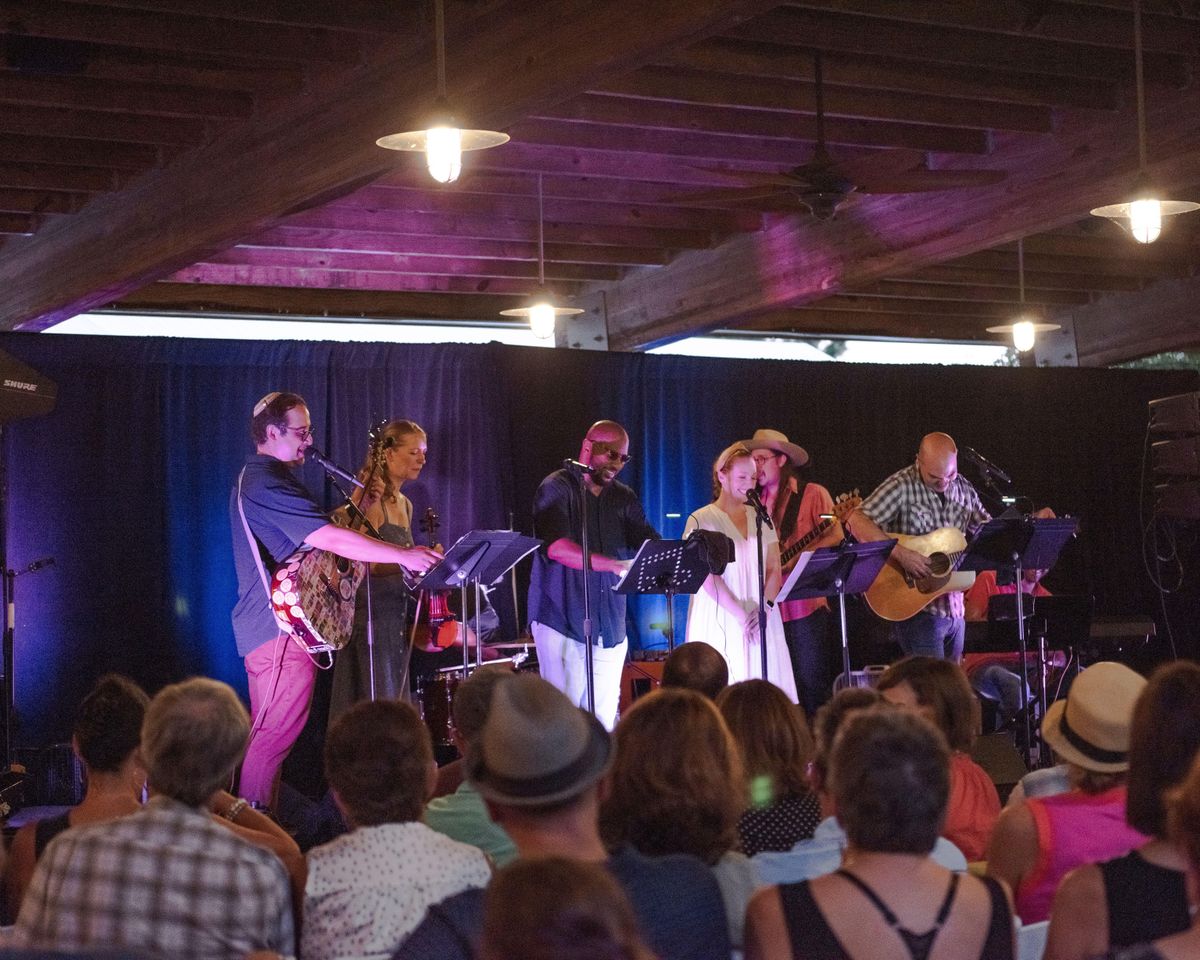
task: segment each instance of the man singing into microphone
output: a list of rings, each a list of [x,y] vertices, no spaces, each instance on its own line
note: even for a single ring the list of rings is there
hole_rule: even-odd
[[[552,473],[540,483],[533,507],[535,535],[546,545],[535,554],[531,578],[528,609],[541,675],[585,710],[587,706],[584,628],[582,526],[583,488],[587,490],[588,537],[591,560],[589,587],[596,717],[610,730],[615,723],[622,670],[627,650],[625,597],[611,590],[644,540],[658,538],[633,490],[615,479],[628,460],[629,437],[622,425],[605,419],[592,425],[582,443],[578,460],[589,472],[563,468]]]
[[[302,397],[290,392],[267,393],[254,407],[250,428],[257,452],[248,458],[233,487],[230,500],[233,553],[238,582],[238,598],[231,617],[239,655],[245,660],[251,704],[252,730],[241,773],[240,792],[247,799],[260,805],[273,805],[281,766],[304,726],[308,714],[315,677],[315,664],[306,651],[281,630],[270,607],[269,584],[272,569],[304,544],[354,560],[378,563],[396,563],[414,572],[423,572],[437,562],[439,555],[425,547],[404,548],[376,540],[331,522],[296,477],[292,469],[302,464],[313,441],[310,414]]]

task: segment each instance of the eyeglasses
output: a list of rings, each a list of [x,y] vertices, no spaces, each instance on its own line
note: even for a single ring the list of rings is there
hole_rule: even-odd
[[[285,433],[291,431],[295,431],[297,438],[302,442],[315,436],[315,430],[311,427],[299,427],[283,425],[282,429]]]
[[[593,442],[591,449],[593,456],[605,456],[611,461],[616,461],[623,465],[628,464],[633,457],[627,453],[622,453],[603,442]]]

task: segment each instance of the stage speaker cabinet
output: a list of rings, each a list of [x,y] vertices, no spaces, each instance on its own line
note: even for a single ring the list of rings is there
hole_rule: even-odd
[[[1006,802],[1011,791],[1028,770],[1010,735],[1005,733],[995,733],[977,737],[970,751],[971,758],[982,767],[996,786],[1002,803]]]
[[[1157,515],[1186,520],[1200,520],[1200,481],[1182,481],[1173,483],[1161,484],[1155,486],[1155,511]]]
[[[624,714],[638,698],[653,691],[661,686],[664,660],[633,660],[626,663],[622,671],[621,690],[619,705],[620,714]]]
[[[1200,391],[1151,400],[1149,403],[1150,429],[1152,433],[1200,434]]]
[[[1152,444],[1152,467],[1156,475],[1168,477],[1200,478],[1200,437],[1188,437],[1159,441]]]

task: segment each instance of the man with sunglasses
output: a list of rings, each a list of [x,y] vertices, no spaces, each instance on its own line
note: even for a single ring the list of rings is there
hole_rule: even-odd
[[[239,595],[231,617],[239,655],[244,658],[250,693],[252,728],[240,778],[240,792],[248,801],[272,806],[281,767],[307,720],[315,678],[315,665],[305,649],[282,632],[272,612],[268,590],[269,570],[305,544],[349,559],[377,563],[395,563],[415,572],[425,572],[440,558],[426,547],[404,548],[371,538],[332,522],[293,473],[313,443],[310,415],[304,399],[295,393],[272,392],[254,406],[250,430],[257,452],[246,460],[229,499],[233,549]]]
[[[563,468],[543,479],[534,501],[535,535],[545,543],[535,556],[529,592],[529,616],[542,677],[563,691],[577,706],[587,709],[584,633],[582,526],[582,497],[586,488],[591,572],[588,579],[592,628],[595,713],[608,730],[615,725],[621,674],[627,650],[625,597],[611,590],[645,540],[658,538],[633,490],[615,479],[628,460],[629,436],[620,424],[605,419],[592,425],[582,443],[578,460],[590,469],[584,476]]]

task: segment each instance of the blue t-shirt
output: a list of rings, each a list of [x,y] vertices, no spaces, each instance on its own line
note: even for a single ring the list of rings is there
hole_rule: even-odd
[[[729,960],[731,948],[720,890],[711,870],[695,857],[680,855],[648,857],[628,847],[608,858],[604,865],[623,888],[637,916],[644,941],[661,960]],[[422,922],[394,955],[392,960],[474,960],[482,933],[485,891],[472,888],[431,907]]]
[[[256,454],[247,459],[241,484],[242,502],[247,522],[256,540],[268,578],[277,565],[297,550],[310,534],[331,522],[287,464],[269,455]],[[238,598],[232,613],[233,628],[239,656],[244,657],[263,644],[277,638],[281,632],[273,613],[239,515],[237,482],[235,478],[229,505],[234,560],[238,583]]]

